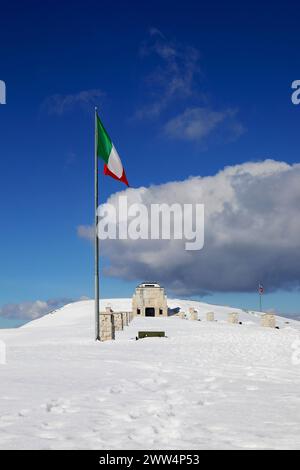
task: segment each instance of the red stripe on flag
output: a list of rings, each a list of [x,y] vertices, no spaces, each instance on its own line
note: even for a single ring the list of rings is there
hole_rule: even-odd
[[[124,170],[123,168],[123,173],[121,177],[122,178],[118,178],[115,174],[111,172],[106,164],[104,164],[104,174],[110,176],[115,179],[124,183],[129,187],[129,183],[128,183],[126,175]]]

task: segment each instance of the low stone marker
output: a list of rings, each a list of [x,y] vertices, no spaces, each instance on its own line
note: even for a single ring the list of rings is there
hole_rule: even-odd
[[[232,324],[238,324],[239,322],[239,314],[235,312],[231,312],[230,314],[229,312],[228,318],[228,322]]]
[[[108,307],[107,307],[105,312],[100,312],[100,341],[104,341],[113,340],[115,339],[115,332],[114,317],[112,312],[110,308]]]
[[[261,318],[261,326],[266,327],[272,328],[276,328],[276,318],[274,314],[263,314]]]
[[[210,322],[214,322],[215,321],[214,312],[207,312],[206,315],[206,320]]]
[[[181,311],[178,313],[178,317],[182,319],[185,319],[185,312]]]
[[[190,308],[189,309],[189,320],[196,321],[198,320],[198,312],[192,307]]]

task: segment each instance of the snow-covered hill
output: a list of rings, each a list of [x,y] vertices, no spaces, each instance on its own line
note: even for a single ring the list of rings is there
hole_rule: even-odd
[[[7,365],[0,365],[0,448],[5,449],[121,449],[145,448],[150,449],[231,449],[300,448],[300,366],[292,360],[294,340],[300,340],[300,323],[278,317],[279,330],[262,328],[259,324],[259,313],[240,312],[242,325],[229,325],[226,321],[228,312],[240,310],[194,302],[174,299],[167,301],[170,308],[180,307],[184,310],[193,305],[199,312],[199,318],[204,319],[207,311],[214,311],[218,321],[214,323],[189,321],[176,318],[137,318],[122,332],[118,332],[115,342],[97,343],[93,342],[93,301],[84,301],[70,304],[57,311],[15,330],[0,330],[0,339],[7,344]],[[164,339],[154,338],[134,341],[139,329],[164,329],[168,337]],[[103,307],[110,304],[114,310],[130,310],[130,299],[103,300]]]

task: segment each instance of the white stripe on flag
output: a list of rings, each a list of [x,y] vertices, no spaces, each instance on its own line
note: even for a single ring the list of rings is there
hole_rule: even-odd
[[[123,173],[123,168],[120,157],[119,156],[113,144],[112,146],[111,153],[110,153],[107,166],[110,171],[119,178],[121,178]]]

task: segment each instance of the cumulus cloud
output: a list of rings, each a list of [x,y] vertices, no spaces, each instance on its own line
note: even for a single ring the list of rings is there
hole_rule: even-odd
[[[83,109],[89,109],[105,96],[104,92],[98,89],[92,89],[88,90],[83,90],[77,93],[64,95],[60,94],[56,94],[49,97],[43,102],[42,108],[46,110],[49,114],[56,115],[60,116],[66,113],[79,106]]]
[[[221,111],[216,111],[206,107],[187,108],[183,113],[169,120],[165,125],[164,132],[168,137],[188,141],[202,141],[212,132],[222,128],[222,133],[225,133],[228,139],[232,140],[237,138],[244,132],[244,128],[236,119],[237,110],[228,109]]]
[[[141,202],[147,206],[154,203],[205,203],[205,245],[201,251],[184,251],[185,240],[106,240],[102,242],[102,251],[109,259],[110,264],[107,270],[107,274],[129,280],[153,279],[163,283],[173,294],[194,295],[216,291],[223,292],[235,291],[246,292],[255,290],[259,281],[264,283],[269,290],[284,288],[300,288],[300,164],[290,165],[284,162],[268,160],[260,162],[243,164],[226,168],[215,175],[207,177],[192,177],[184,181],[172,182],[147,188],[128,189],[112,196],[106,201],[118,207],[118,196],[127,194],[129,203]],[[93,231],[86,228],[78,232],[80,236],[91,239]]]
[[[7,318],[15,318],[22,319],[30,321],[40,317],[57,309],[64,305],[73,301],[72,299],[64,298],[59,298],[57,299],[50,299],[46,301],[38,300],[30,302],[14,303],[4,305],[0,310],[0,316]]]

